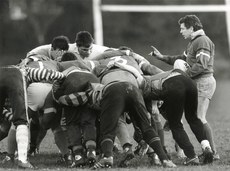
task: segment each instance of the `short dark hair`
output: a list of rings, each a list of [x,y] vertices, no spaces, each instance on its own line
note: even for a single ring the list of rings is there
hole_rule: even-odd
[[[58,49],[63,50],[68,50],[69,48],[69,42],[70,42],[68,37],[62,35],[60,36],[54,37],[52,41],[52,44],[51,45],[54,50]]]
[[[91,34],[87,31],[81,31],[76,34],[76,39],[75,41],[77,46],[80,47],[84,46],[85,47],[90,47],[91,45],[94,41],[94,40]]]
[[[186,28],[188,29],[189,28],[192,26],[194,28],[194,32],[195,31],[199,30],[203,28],[203,26],[199,18],[195,15],[186,15],[186,16],[179,19],[178,24],[180,24],[184,23]]]
[[[70,52],[65,52],[62,56],[61,61],[68,61],[77,60],[78,59],[76,55],[74,53]]]

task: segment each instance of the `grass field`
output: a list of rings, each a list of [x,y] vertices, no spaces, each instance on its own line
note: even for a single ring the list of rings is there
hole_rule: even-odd
[[[217,80],[217,89],[212,101],[211,100],[210,107],[208,113],[208,118],[209,122],[213,129],[214,137],[218,151],[222,160],[216,161],[211,165],[199,166],[186,166],[186,167],[181,164],[182,160],[177,159],[175,156],[174,143],[171,136],[171,132],[165,132],[165,136],[167,148],[172,156],[172,160],[179,166],[175,169],[165,169],[161,167],[150,166],[150,164],[147,157],[141,159],[137,157],[132,160],[129,168],[118,168],[117,165],[122,155],[115,156],[115,166],[112,170],[140,170],[144,171],[149,170],[175,170],[180,171],[184,170],[189,171],[206,170],[204,171],[219,170],[230,170],[230,112],[229,108],[230,90],[229,92],[230,84],[230,79],[229,72],[222,72],[228,70],[229,70],[229,61],[224,61],[218,62],[217,60],[216,64],[218,69],[218,76],[222,78],[222,80]],[[51,132],[48,133],[41,145],[40,150],[40,154],[30,158],[32,163],[39,167],[39,170],[48,170],[52,171],[57,170],[77,170],[75,169],[68,169],[61,165],[58,165],[56,162],[59,158],[58,150],[54,142],[53,136]],[[189,135],[191,140],[195,147],[197,154],[200,154],[201,152],[200,146],[191,132],[185,120],[184,122],[185,128]],[[0,143],[0,151],[6,151],[6,144],[7,138]],[[1,60],[0,64],[8,64],[13,62],[11,60]],[[2,168],[0,163],[0,170],[6,170],[6,168]],[[130,133],[132,134],[133,130],[130,125]],[[14,170],[17,168],[13,168],[9,170]],[[85,169],[76,169],[79,170],[87,170]],[[1,160],[3,156],[0,156]],[[7,63],[6,61],[11,61]]]
[[[230,170],[230,113],[229,106],[230,90],[229,92],[230,84],[230,80],[217,80],[217,89],[212,101],[211,102],[208,114],[208,119],[213,129],[214,136],[217,148],[220,155],[221,159],[220,161],[215,161],[212,165],[196,166],[182,166],[182,160],[176,158],[175,155],[174,144],[172,140],[170,132],[165,132],[166,144],[168,149],[172,156],[172,160],[176,163],[178,167],[174,169],[166,169],[161,167],[151,166],[146,156],[142,159],[137,157],[132,160],[129,168],[118,168],[117,165],[122,155],[115,156],[115,164],[114,168],[109,170],[125,170],[129,171],[134,170],[140,170],[144,171],[149,170],[175,170],[180,171],[184,170],[189,171],[206,170],[204,171],[219,170]],[[41,145],[40,150],[40,154],[30,158],[32,163],[39,167],[39,170],[76,170],[77,168],[72,169],[68,169],[63,166],[56,163],[59,158],[58,150],[54,143],[52,132],[48,132],[48,134],[45,138]],[[190,138],[194,145],[197,153],[200,154],[201,150],[200,146],[191,132],[185,120],[184,122],[185,128],[189,134]],[[6,151],[6,139],[0,142],[1,151]],[[134,132],[133,131],[131,125],[130,127],[130,133]],[[6,168],[1,168],[0,164],[0,170],[6,170]],[[88,170],[86,169],[77,169],[78,170]],[[14,170],[17,168],[13,168],[9,170]]]

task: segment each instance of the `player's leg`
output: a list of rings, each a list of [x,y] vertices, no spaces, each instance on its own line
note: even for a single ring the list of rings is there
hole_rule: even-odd
[[[155,129],[155,125],[150,126],[150,121],[148,115],[149,115],[145,106],[144,100],[140,91],[140,90],[133,86],[131,86],[129,85],[126,89],[126,91],[129,95],[129,103],[126,105],[131,106],[133,106],[128,109],[132,112],[130,112],[130,117],[135,124],[140,128],[141,132],[142,132],[143,138],[148,145],[154,150],[159,157],[164,167],[176,167],[176,165],[170,161],[164,151],[159,138]]]
[[[81,120],[81,124],[83,140],[83,144],[86,149],[86,161],[91,167],[96,161],[96,127],[95,123],[97,118],[98,111],[93,110],[89,108],[86,106],[82,106],[78,111],[80,114]]]
[[[115,83],[111,85],[108,85],[105,89],[103,94],[103,98],[101,101],[101,111],[99,119],[100,119],[100,145],[103,156],[96,164],[95,162],[94,168],[107,167],[112,167],[113,165],[113,146],[116,135],[116,130],[118,122],[120,115],[124,112],[125,108],[125,91],[123,86],[124,85],[119,83]]]
[[[19,69],[15,68],[9,68],[7,75],[8,77],[11,81],[11,91],[7,94],[9,94],[9,99],[12,106],[13,112],[13,123],[16,127],[16,137],[18,153],[18,166],[24,168],[35,168],[28,161],[27,155],[27,151],[29,143],[29,136],[28,121],[27,100],[26,88],[26,84],[24,76]]]
[[[180,82],[181,77],[177,76],[177,77],[170,78],[163,83],[163,90],[161,95],[164,102],[162,106],[163,110],[165,112],[173,137],[178,144],[184,151],[184,152],[187,157],[187,158],[184,164],[188,165],[189,164],[199,164],[199,161],[195,153],[194,148],[191,142],[190,141],[188,136],[184,129],[183,125],[181,121],[184,109],[185,97],[186,88],[183,86],[185,85]]]
[[[131,139],[129,131],[127,125],[126,118],[128,114],[126,112],[122,114],[119,119],[117,129],[117,138],[119,139],[121,146],[123,149],[123,158],[122,158],[120,163],[119,166],[123,167],[127,167],[130,160],[134,158],[134,153],[132,149],[132,139]]]

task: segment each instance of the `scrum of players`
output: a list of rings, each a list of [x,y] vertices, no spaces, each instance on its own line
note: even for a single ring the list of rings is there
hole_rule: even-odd
[[[1,163],[16,165],[21,168],[37,168],[28,160],[31,155],[39,155],[39,147],[48,130],[51,129],[57,146],[61,155],[60,161],[68,168],[85,167],[93,169],[113,167],[116,146],[114,143],[116,136],[121,144],[123,156],[117,167],[127,167],[136,154],[140,156],[147,155],[152,165],[170,168],[176,167],[166,149],[164,138],[164,128],[161,123],[160,114],[164,117],[175,141],[178,157],[184,158],[183,165],[197,165],[213,163],[213,153],[203,124],[197,116],[198,95],[196,85],[186,72],[186,62],[178,61],[170,71],[164,71],[153,65],[142,56],[127,47],[112,48],[96,45],[90,33],[86,31],[79,31],[76,36],[76,42],[71,44],[66,36],[58,36],[54,38],[51,44],[40,46],[28,52],[26,56],[18,65],[4,66],[0,68],[0,110],[1,114],[0,133],[1,140],[7,137],[7,154]],[[183,113],[204,153],[198,156],[183,127],[182,117]],[[128,130],[127,124],[132,124],[135,130],[133,137]],[[137,148],[133,150],[133,139],[138,143]]]

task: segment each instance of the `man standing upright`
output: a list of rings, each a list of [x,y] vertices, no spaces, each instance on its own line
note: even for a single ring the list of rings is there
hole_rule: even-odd
[[[184,17],[180,18],[178,22],[180,26],[180,32],[185,39],[190,39],[190,41],[184,53],[185,54],[174,56],[164,55],[159,52],[156,48],[152,46],[153,50],[151,55],[156,57],[161,60],[167,63],[176,66],[179,62],[179,65],[186,65],[186,73],[196,82],[198,90],[198,108],[197,113],[203,124],[214,155],[214,159],[219,159],[216,148],[214,142],[211,128],[206,119],[206,115],[209,105],[209,103],[215,91],[216,87],[216,81],[213,75],[214,54],[215,50],[215,45],[205,33],[201,22],[199,18],[195,15],[187,15]],[[182,63],[181,59],[187,62],[186,63]]]

